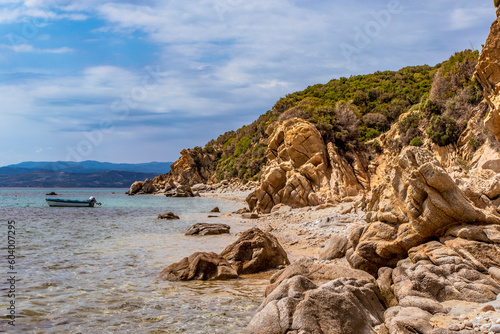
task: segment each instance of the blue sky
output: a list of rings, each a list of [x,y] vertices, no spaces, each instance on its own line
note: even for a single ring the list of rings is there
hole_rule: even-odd
[[[435,64],[445,60],[454,52],[473,47],[480,50],[486,39],[495,16],[493,1],[475,0],[406,1],[400,0],[369,1],[279,0],[116,1],[34,0],[0,0],[0,166],[26,161],[89,160],[124,162],[176,161],[182,148],[201,146],[224,132],[250,123],[273,106],[280,97],[317,83],[325,83],[334,78],[386,70],[396,70],[409,65]]]

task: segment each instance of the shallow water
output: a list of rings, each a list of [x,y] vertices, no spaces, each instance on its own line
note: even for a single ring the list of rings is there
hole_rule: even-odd
[[[249,228],[236,219],[206,218],[213,207],[218,206],[224,214],[240,208],[235,202],[211,198],[167,198],[163,196],[127,196],[124,189],[16,189],[0,188],[1,238],[2,260],[0,270],[2,283],[8,278],[7,247],[7,220],[16,220],[16,327],[9,326],[4,318],[9,301],[7,284],[0,285],[2,290],[0,307],[2,320],[0,331],[29,333],[241,333],[261,302],[266,280],[257,278],[212,282],[172,282],[156,280],[156,275],[168,265],[196,251],[212,251],[219,252],[236,239],[235,233]],[[45,202],[45,193],[51,191],[60,194],[60,198],[85,199],[92,195],[104,205],[94,208],[50,208]],[[232,226],[232,235],[197,237],[184,236],[185,230],[195,222],[225,222]],[[180,220],[168,221],[156,219],[157,214],[171,211],[181,216]]]

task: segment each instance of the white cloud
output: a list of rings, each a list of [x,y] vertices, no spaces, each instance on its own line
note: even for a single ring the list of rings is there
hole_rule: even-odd
[[[2,44],[1,43],[0,48],[9,49],[15,52],[24,53],[41,53],[58,54],[72,52],[74,51],[74,49],[67,47],[63,47],[51,49],[46,49],[36,48],[33,46],[29,44],[24,44],[10,45]]]

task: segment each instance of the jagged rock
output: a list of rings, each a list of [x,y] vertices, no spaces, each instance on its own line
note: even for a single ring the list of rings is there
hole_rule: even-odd
[[[135,181],[131,186],[128,192],[129,195],[133,195],[137,193],[142,190],[142,189],[144,182],[142,181]]]
[[[214,213],[220,213],[220,209],[217,207],[215,207],[209,212]]]
[[[485,121],[486,128],[500,141],[500,55],[500,22],[498,19],[491,25],[490,33],[487,40],[482,49],[478,62],[475,75],[482,87],[486,99],[491,106],[491,110]],[[497,18],[500,17],[500,8],[497,8]]]
[[[357,230],[350,236],[353,247],[347,253],[347,259],[353,267],[365,270],[376,275],[378,268],[385,266],[394,267],[398,261],[406,257],[408,250],[429,240],[443,235],[450,226],[458,224],[500,224],[500,217],[478,208],[467,198],[432,154],[427,150],[416,147],[406,147],[392,166],[386,182],[374,189],[368,208],[367,221],[372,222],[361,231]]]
[[[262,212],[269,213],[274,205],[281,203],[294,207],[312,206],[320,204],[321,200],[316,193],[329,185],[328,172],[328,158],[325,144],[319,132],[314,125],[302,119],[294,118],[281,122],[273,123],[267,131],[269,135],[268,156],[270,163],[263,172],[261,187],[255,191],[256,202],[255,207]],[[250,209],[255,205],[249,201]],[[250,197],[254,203],[255,198]]]
[[[387,308],[399,305],[399,303],[394,294],[393,288],[393,284],[392,275],[393,269],[386,267],[381,267],[378,272],[377,284],[379,288],[382,297],[381,299],[384,303]]]
[[[230,233],[230,226],[226,224],[219,224],[201,223],[197,223],[189,228],[185,234],[186,235],[199,235],[203,236],[206,235],[217,235],[221,234]]]
[[[198,192],[203,191],[207,189],[207,186],[205,184],[201,183],[200,184],[196,184],[192,186],[191,187],[192,191],[195,192],[195,191]]]
[[[329,334],[343,334],[347,333],[366,334],[376,333],[374,328],[382,323],[384,309],[378,298],[376,286],[371,282],[349,278],[339,278],[318,286],[307,278],[299,275],[282,282],[264,301],[246,329],[246,333],[259,334],[306,333]]]
[[[144,182],[142,186],[142,191],[146,194],[150,194],[155,192],[156,190],[156,189],[153,183],[153,180],[149,178],[147,178]]]
[[[273,275],[270,280],[270,284],[266,287],[265,294],[267,296],[279,285],[284,281],[294,276],[300,275],[305,277],[317,284],[322,284],[337,278],[346,277],[364,280],[367,281],[375,282],[374,277],[363,271],[332,264],[324,264],[318,263],[311,259],[302,258]]]
[[[253,228],[241,233],[238,240],[224,249],[221,256],[228,260],[239,274],[248,274],[255,273],[283,266],[288,265],[289,261],[286,253],[278,241],[273,235],[264,232],[257,228]]]
[[[159,214],[157,219],[164,219],[169,220],[180,219],[179,216],[178,216],[171,212],[165,212],[167,213]]]
[[[347,249],[348,239],[342,236],[335,235],[330,238],[326,244],[324,249],[319,256],[319,260],[331,260],[344,257]]]
[[[179,280],[183,281],[190,280],[220,280],[237,278],[238,274],[236,272],[226,260],[215,253],[197,252],[185,258],[179,262],[172,264],[166,268],[159,274],[158,278],[166,280]]]

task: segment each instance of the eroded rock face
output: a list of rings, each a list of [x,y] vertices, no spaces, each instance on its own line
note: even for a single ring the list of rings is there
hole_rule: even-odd
[[[294,118],[285,121],[273,123],[268,129],[268,164],[263,171],[261,187],[246,199],[251,209],[256,208],[259,212],[269,213],[274,206],[281,203],[294,208],[319,205],[328,199],[337,196],[343,197],[356,195],[369,187],[369,180],[368,173],[365,167],[366,163],[356,154],[352,152],[353,160],[352,164],[336,152],[332,144],[325,145],[320,133],[314,125],[302,119]]]
[[[246,333],[260,334],[304,333],[331,334],[343,334],[347,333],[368,334],[375,333],[374,327],[383,322],[383,316],[384,308],[378,298],[376,285],[371,282],[349,278],[339,278],[319,286],[315,284],[307,278],[299,275],[282,282],[264,301],[246,329]]]
[[[475,74],[476,77],[483,88],[484,94],[491,107],[491,110],[485,122],[486,128],[500,141],[500,56],[500,23],[498,19],[492,24],[488,38],[481,52]],[[500,17],[500,7],[497,10],[497,17]]]
[[[142,181],[135,181],[131,186],[128,192],[129,195],[133,195],[137,193],[142,190],[142,189],[144,182]]]
[[[158,278],[166,280],[179,280],[183,281],[190,280],[222,280],[226,279],[237,278],[238,274],[224,258],[215,253],[197,252],[185,258],[179,262],[172,264],[166,268],[159,274]]]
[[[224,258],[231,264],[238,274],[248,274],[255,273],[283,266],[288,265],[289,261],[286,253],[278,241],[273,235],[264,232],[257,228],[253,228],[242,233],[237,241],[225,248],[221,255]]]
[[[449,175],[429,151],[416,147],[406,147],[394,163],[385,183],[373,190],[372,198],[368,206],[367,220],[372,223],[350,235],[353,246],[347,253],[347,259],[353,267],[365,270],[376,275],[378,268],[383,266],[394,267],[399,260],[405,258],[409,249],[422,244],[432,239],[443,235],[449,227],[459,224],[500,224],[500,217],[489,212],[475,207],[459,188]]]

